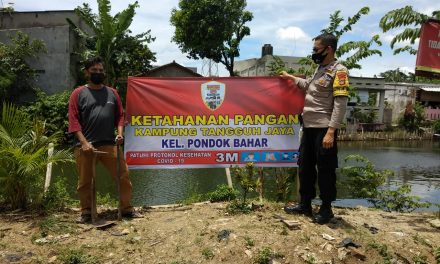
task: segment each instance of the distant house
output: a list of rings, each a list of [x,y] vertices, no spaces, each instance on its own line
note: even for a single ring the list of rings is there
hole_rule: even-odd
[[[250,76],[269,76],[269,66],[274,62],[273,47],[269,44],[265,44],[262,48],[262,54],[260,58],[253,58],[245,60],[235,61],[234,64],[234,72],[237,72],[239,76],[245,77]],[[277,56],[284,62],[286,66],[295,69],[299,69],[300,66],[299,61],[302,57],[282,56]]]
[[[73,10],[59,11],[42,11],[22,12],[0,13],[0,42],[8,43],[9,39],[8,35],[21,31],[29,35],[33,39],[40,39],[46,44],[47,53],[39,55],[37,59],[29,59],[29,63],[31,67],[37,70],[38,76],[36,85],[46,93],[51,94],[70,89],[76,84],[77,74],[78,57],[74,54],[79,43],[73,31],[66,20],[68,18],[79,27],[89,33],[90,31],[84,22],[77,16]]]
[[[391,106],[393,114],[393,122],[396,123],[403,113],[408,102],[414,103],[417,102],[421,103],[425,108],[425,118],[428,120],[435,120],[440,119],[440,85],[436,84],[417,83],[386,83],[385,86],[387,90],[386,95],[385,95],[387,103]]]
[[[146,77],[203,77],[203,76],[197,73],[197,68],[191,67],[185,67],[173,61],[173,62],[160,66],[155,67],[146,74]]]

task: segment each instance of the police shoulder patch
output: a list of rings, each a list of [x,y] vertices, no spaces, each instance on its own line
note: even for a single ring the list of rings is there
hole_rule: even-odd
[[[349,88],[348,74],[346,70],[337,70],[335,76],[333,86],[333,96],[348,96],[348,86]]]

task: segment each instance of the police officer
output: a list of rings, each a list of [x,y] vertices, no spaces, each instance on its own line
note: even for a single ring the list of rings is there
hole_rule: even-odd
[[[319,65],[311,78],[304,79],[290,75],[283,71],[281,77],[295,82],[299,88],[305,91],[305,103],[303,111],[303,133],[300,146],[300,154],[298,162],[299,168],[300,194],[301,198],[299,204],[295,206],[287,206],[283,209],[288,213],[294,213],[312,216],[311,202],[316,196],[315,184],[317,179],[322,203],[318,212],[314,217],[315,222],[321,224],[328,223],[334,216],[330,205],[336,198],[336,176],[335,171],[338,166],[337,151],[337,131],[341,126],[345,115],[348,98],[348,86],[349,86],[347,69],[335,59],[335,52],[337,48],[337,39],[333,34],[325,33],[315,37],[314,42],[312,60]]]

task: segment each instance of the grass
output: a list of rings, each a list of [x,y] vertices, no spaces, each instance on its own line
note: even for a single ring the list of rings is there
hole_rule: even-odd
[[[211,250],[213,249],[208,248],[204,248],[201,253],[203,257],[207,260],[213,259],[214,257],[215,256],[213,251]]]
[[[255,244],[254,240],[249,237],[245,236],[247,237],[244,237],[244,238],[246,242],[246,246],[251,247],[253,247]]]
[[[390,264],[393,262],[391,262],[393,258],[391,254],[388,251],[388,249],[386,245],[385,244],[381,244],[373,241],[374,242],[372,242],[368,244],[368,248],[371,248],[376,250],[383,259],[383,264]]]
[[[64,234],[71,233],[75,232],[75,228],[69,223],[60,221],[60,219],[53,215],[46,218],[39,223],[40,233],[41,233],[41,237],[45,237],[50,234]]]
[[[274,251],[269,247],[264,247],[263,249],[258,251],[257,255],[256,255],[254,263],[259,264],[270,264],[273,259],[285,257],[281,254]]]
[[[96,257],[91,256],[86,254],[83,250],[79,249],[68,249],[61,253],[60,260],[65,264],[97,264],[99,263]]]

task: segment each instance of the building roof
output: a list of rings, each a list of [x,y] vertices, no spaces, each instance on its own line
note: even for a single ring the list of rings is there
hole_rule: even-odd
[[[147,74],[147,76],[150,76],[157,72],[160,72],[168,68],[173,68],[173,67],[185,72],[192,76],[197,77],[204,77],[195,71],[189,68],[183,66],[173,61],[173,62],[159,66],[156,67],[150,70]]]
[[[440,87],[420,87],[421,90],[429,92],[440,92]]]

